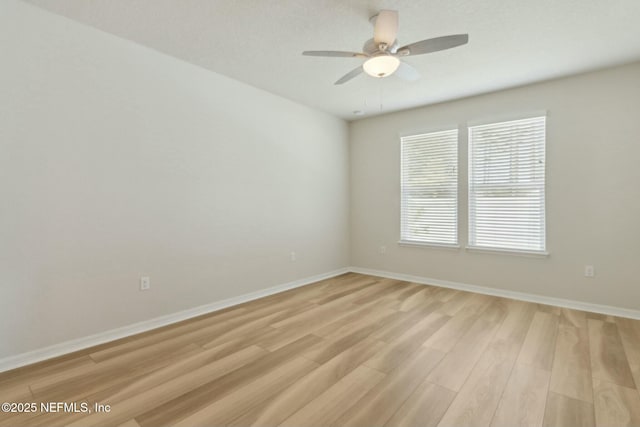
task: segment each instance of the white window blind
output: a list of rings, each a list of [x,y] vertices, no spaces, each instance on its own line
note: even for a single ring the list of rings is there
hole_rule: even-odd
[[[401,242],[410,243],[423,243],[441,245],[454,245],[458,244],[457,231],[457,162],[458,130],[445,131],[402,137],[401,142]]]
[[[469,245],[472,247],[541,252],[545,252],[545,147],[546,117],[537,117],[520,120],[469,127]]]

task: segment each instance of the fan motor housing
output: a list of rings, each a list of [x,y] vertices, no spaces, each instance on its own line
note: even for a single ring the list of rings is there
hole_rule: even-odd
[[[375,42],[373,38],[371,38],[364,43],[363,48],[363,52],[370,56],[372,56],[376,53],[381,51],[378,46]],[[396,39],[393,44],[386,49],[386,51],[391,53],[395,53],[398,47],[398,43]]]

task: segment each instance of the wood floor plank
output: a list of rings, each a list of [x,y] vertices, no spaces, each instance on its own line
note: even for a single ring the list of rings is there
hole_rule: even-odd
[[[96,394],[103,390],[118,386],[123,387],[139,378],[144,376],[151,372],[171,364],[176,361],[203,352],[201,347],[191,344],[179,348],[165,349],[155,354],[145,352],[145,357],[132,361],[128,355],[120,356],[98,364],[94,368],[79,375],[71,375],[65,378],[58,376],[50,378],[34,383],[30,387],[35,397],[43,400],[56,401],[70,401]],[[123,357],[126,359],[121,361],[119,357]]]
[[[424,380],[433,367],[440,361],[444,354],[438,351],[427,348],[423,348],[414,354],[411,358],[391,372],[380,382],[367,393],[338,420],[338,425],[346,427],[382,427],[394,414],[413,392]]]
[[[114,357],[152,345],[159,343],[164,343],[173,339],[177,339],[181,342],[186,342],[183,337],[190,334],[205,334],[209,332],[214,333],[224,330],[225,320],[220,320],[220,316],[212,316],[214,317],[200,319],[197,321],[186,323],[183,327],[164,328],[145,334],[136,340],[128,340],[90,353],[90,357],[96,362],[100,362],[112,357]],[[225,312],[226,316],[232,315],[236,316],[245,313],[244,309]]]
[[[396,339],[400,335],[433,312],[440,306],[441,302],[434,302],[425,307],[421,307],[411,311],[412,312],[397,312],[389,321],[382,324],[380,326],[370,337],[386,342],[390,342]]]
[[[439,313],[432,313],[427,316],[387,345],[377,354],[369,360],[364,363],[368,367],[387,373],[410,360],[415,352],[421,347],[423,343],[447,322],[450,318]],[[441,351],[437,353],[444,355]]]
[[[152,426],[164,424],[171,424],[181,419],[187,414],[193,413],[220,399],[284,364],[297,357],[303,349],[316,343],[321,339],[312,335],[307,336],[274,352],[266,354],[252,362],[243,365],[241,369],[232,370],[224,375],[203,383],[166,401],[160,406],[149,408],[135,415],[136,420],[143,426],[148,425]]]
[[[550,371],[552,367],[553,356],[555,351],[556,338],[559,320],[557,315],[541,312],[536,312],[532,321],[520,353],[518,360],[518,364],[530,365],[542,369]]]
[[[541,427],[543,422],[548,391],[550,375],[548,371],[529,366],[516,364],[512,371],[509,379],[491,423],[492,427],[518,426],[525,427]]]
[[[390,292],[378,298],[372,299],[363,305],[369,305],[379,303],[383,301],[388,301],[389,306],[387,307],[395,310],[399,310],[403,302],[412,295],[424,289],[424,286],[409,282],[402,282],[400,286],[395,285],[392,292]]]
[[[302,352],[302,356],[321,364],[327,361],[363,340],[370,338],[372,333],[376,330],[378,323],[366,325],[348,335],[335,339],[324,339],[315,345],[310,347]],[[373,340],[380,343],[380,347],[382,346],[382,342],[372,339]]]
[[[315,399],[310,402],[281,423],[280,426],[287,427],[298,427],[302,426],[309,427],[325,427],[337,425],[337,421],[340,417],[345,412],[372,388],[384,378],[384,374],[364,366],[360,366],[340,380]]]
[[[622,386],[606,381],[595,378],[593,379],[594,393],[594,402],[596,425],[601,426],[614,426],[623,427],[640,426],[640,396],[636,390]]]
[[[591,365],[593,378],[597,378],[630,388],[635,388],[635,384],[616,324],[597,320],[589,319],[588,323]]]
[[[587,328],[587,313],[583,311],[573,309],[565,308],[561,308],[559,317],[559,321],[561,325],[567,325],[572,326],[578,328]]]
[[[536,308],[535,304],[521,301],[511,300],[504,300],[507,313],[504,320],[496,333],[494,341],[499,342],[505,342],[520,348],[524,341],[536,312]]]
[[[437,426],[443,415],[448,408],[455,397],[457,393],[434,384],[425,381],[418,387],[390,419],[386,422],[385,427],[432,427]]]
[[[349,284],[343,285],[341,287],[337,287],[331,291],[327,291],[319,292],[317,297],[310,298],[309,301],[313,303],[318,305],[322,305],[344,297],[352,295],[357,292],[366,289],[370,289],[371,285],[376,283],[376,281],[372,280],[370,281],[361,281],[353,282],[350,287]]]
[[[314,303],[318,303],[317,299],[329,296],[343,293],[345,291],[350,291],[354,292],[360,289],[364,286],[370,286],[373,284],[378,282],[379,278],[372,276],[367,276],[351,273],[346,273],[346,274],[314,283],[313,285],[309,285],[297,289],[305,289],[305,299]]]
[[[434,301],[435,299],[433,295],[435,291],[433,287],[425,285],[419,285],[423,287],[416,292],[403,299],[398,309],[405,312],[410,311],[418,307],[427,305]]]
[[[302,300],[310,301],[315,303],[313,299],[329,295],[333,293],[342,291],[363,282],[376,283],[376,278],[372,276],[367,276],[354,273],[346,273],[341,275],[326,279],[307,285],[282,292],[238,305],[250,311],[273,304],[275,302]]]
[[[121,401],[137,395],[194,371],[202,368],[207,369],[208,365],[226,357],[242,351],[251,346],[246,346],[236,349],[231,353],[227,353],[227,344],[223,344],[218,347],[207,349],[187,357],[181,359],[160,369],[154,371],[138,379],[123,387],[120,387],[118,391],[109,395],[109,401],[114,402]]]
[[[314,334],[325,338],[334,339],[338,337],[348,335],[366,324],[377,322],[386,317],[396,312],[394,310],[373,305],[365,305],[354,310],[345,316],[328,323],[324,326],[313,331]]]
[[[593,404],[579,400],[570,398],[556,393],[550,392],[547,401],[543,423],[544,427],[574,426],[587,427],[596,427]]]
[[[386,284],[387,286],[377,291],[353,300],[353,304],[366,304],[385,297],[389,296],[393,296],[406,289],[412,285],[408,282],[391,279],[384,279],[379,282]]]
[[[431,373],[427,380],[432,383],[437,384],[454,391],[459,391],[477,362],[495,335],[506,315],[506,309],[501,302],[496,300],[468,330],[441,362]],[[424,345],[428,346],[429,340]]]
[[[59,373],[67,372],[78,369],[82,370],[85,365],[93,366],[96,362],[87,355],[68,357],[60,357],[25,367],[18,368],[7,372],[0,373],[0,389],[8,388],[21,385],[27,386],[31,383]]]
[[[137,334],[81,350],[33,364],[4,372],[0,372],[0,385],[10,385],[16,380],[23,382],[36,378],[41,379],[52,373],[63,371],[69,367],[76,368],[84,364],[92,364],[96,363],[88,356],[104,349],[116,348],[125,343],[137,343],[141,346],[145,345],[147,337],[156,336],[170,331],[175,335],[179,335],[191,330],[200,328],[204,325],[220,321],[219,319],[245,311],[244,309],[235,306],[172,324],[149,331]],[[157,341],[161,341],[162,339],[153,338]]]
[[[489,425],[502,396],[508,380],[529,329],[532,320],[536,312],[536,307],[532,304],[519,301],[502,300],[506,313],[505,317],[487,348],[473,368],[466,381],[447,410],[442,421],[442,425],[449,423],[453,425]]]
[[[315,282],[313,285],[307,285],[306,288],[310,289],[314,289],[317,287],[323,291],[325,294],[329,294],[331,291],[344,289],[345,287],[356,286],[361,283],[378,283],[382,278],[375,276],[351,272],[349,272],[342,275],[326,279],[316,283],[322,285],[318,287]]]
[[[433,298],[441,302],[446,302],[454,296],[458,291],[454,289],[448,288],[436,287],[436,291],[435,289],[433,293]]]
[[[610,315],[601,314],[601,313],[586,312],[586,315],[587,319],[602,320],[600,321],[606,322],[615,323],[615,317]]]
[[[224,339],[218,339],[217,337],[210,339],[205,343],[199,345],[204,349],[217,349],[219,354],[226,353],[225,355],[231,354],[237,350],[245,347],[249,345],[258,345],[263,340],[271,339],[283,333],[284,332],[270,326],[264,326],[240,335],[234,338],[228,336]]]
[[[408,287],[395,296],[397,299],[403,302],[411,298],[415,295],[426,290],[431,291],[433,287],[416,283],[410,282]]]
[[[161,384],[134,396],[119,401],[113,398],[106,399],[103,403],[111,405],[111,413],[94,413],[68,424],[73,427],[108,426],[127,421],[128,419],[135,418],[140,414],[162,405],[170,400],[226,374],[240,367],[265,356],[265,350],[255,347],[247,347],[247,348],[217,361]]]
[[[374,278],[371,276],[366,276],[369,284],[369,286],[364,287],[348,294],[343,295],[338,298],[328,301],[323,304],[338,304],[355,303],[355,301],[359,301],[364,298],[368,299],[369,296],[382,292],[382,296],[394,290],[395,282],[388,280],[378,278]],[[375,301],[375,298],[371,298],[370,301]]]
[[[469,292],[459,291],[455,293],[455,295],[446,302],[439,308],[439,312],[440,312],[449,316],[455,316],[466,304],[475,294]]]
[[[10,386],[6,385],[0,386],[0,403],[9,402],[7,403],[19,402],[26,403],[26,402],[39,404],[38,399],[34,398],[28,386],[24,384],[15,384]],[[37,416],[37,414],[33,414],[7,413],[3,411],[0,414],[0,426],[11,426],[28,425],[27,423]]]
[[[255,345],[270,351],[276,351],[308,335],[314,331],[314,328],[308,328],[303,327],[280,329],[271,327],[272,330],[267,333],[258,336],[254,340]]]
[[[444,427],[449,426],[469,425],[478,426],[489,426],[512,370],[520,347],[504,340],[497,340],[491,344],[471,371],[468,378],[443,416],[439,425]]]
[[[190,343],[198,337],[207,336],[212,336],[226,329],[224,323],[220,323],[206,326],[202,328],[194,328],[183,333],[176,331],[165,332],[147,336],[138,342],[129,342],[89,354],[91,358],[98,363],[114,358],[124,358],[128,356],[134,360],[143,354],[173,347],[179,347]]]
[[[269,328],[273,329],[269,325],[274,322],[311,310],[317,306],[307,302],[301,302],[274,312],[268,313],[258,317],[251,316],[245,320],[238,320],[231,322],[226,322],[223,329],[213,334],[199,334],[189,337],[181,338],[186,341],[193,342],[206,348],[214,347],[226,342],[240,338],[254,337],[260,337],[264,338],[265,334],[276,335]]]
[[[270,325],[276,328],[290,329],[307,326],[314,329],[319,328],[334,320],[348,315],[356,306],[350,304],[336,300],[329,303],[304,310],[295,315],[287,316],[280,320],[274,322],[270,322]]]
[[[285,301],[269,306],[264,307],[258,310],[243,314],[225,322],[227,326],[227,333],[239,334],[243,334],[256,327],[262,327],[290,319],[298,315],[302,315],[320,307],[316,304],[303,300],[297,301]]]
[[[542,304],[537,304],[537,311],[539,311],[545,313],[552,314],[558,316],[560,315],[562,308],[557,306],[548,305]]]
[[[297,411],[319,396],[341,379],[347,375],[378,351],[383,344],[377,341],[366,339],[349,348],[348,348],[301,379],[279,394],[273,395],[271,399],[263,404],[255,407],[229,424],[231,426],[245,427],[250,426],[273,426],[281,423]]]
[[[616,318],[615,321],[618,328],[625,352],[632,374],[636,388],[640,390],[640,320],[621,318]]]
[[[299,358],[294,358],[283,365],[270,371],[264,375],[220,399],[184,418],[177,422],[166,423],[162,422],[155,422],[147,424],[141,422],[141,427],[150,426],[158,427],[162,425],[170,425],[178,427],[199,427],[205,425],[226,425],[234,419],[245,413],[255,406],[269,398],[269,393],[277,393],[316,368],[317,364],[307,359]]]
[[[593,401],[592,381],[588,331],[585,327],[580,328],[560,323],[558,331],[550,385],[550,390],[558,394],[592,403]]]
[[[23,384],[16,384],[18,385],[0,387],[0,402],[24,402],[31,401],[33,397],[29,387]]]
[[[427,341],[424,345],[431,348],[445,352],[449,352],[455,346],[458,341],[478,319],[480,315],[491,303],[493,299],[485,295],[474,295],[471,301],[467,301],[467,305],[460,310],[454,317]]]

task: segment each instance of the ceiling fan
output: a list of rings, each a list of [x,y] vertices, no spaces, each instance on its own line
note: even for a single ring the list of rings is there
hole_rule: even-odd
[[[398,48],[397,36],[398,24],[398,12],[393,10],[383,10],[369,19],[374,26],[374,37],[366,42],[363,47],[363,52],[323,51],[305,51],[301,54],[308,56],[335,57],[354,57],[367,59],[362,65],[354,69],[336,81],[334,85],[340,85],[350,80],[364,72],[373,77],[382,78],[394,74],[403,79],[412,81],[420,78],[419,72],[413,67],[399,59],[406,56],[426,54],[459,46],[468,43],[468,34],[458,34],[428,39],[406,45]]]

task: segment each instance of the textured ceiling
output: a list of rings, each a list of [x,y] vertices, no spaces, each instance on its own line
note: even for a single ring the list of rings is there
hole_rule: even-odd
[[[632,61],[640,59],[640,0],[403,0],[90,0],[24,0],[48,10],[271,92],[347,119],[354,119],[353,110],[361,110],[370,115],[448,100]],[[372,36],[372,27],[367,20],[380,9],[397,9],[400,15],[399,41],[401,45],[428,38],[457,33],[468,33],[471,37],[468,45],[446,51],[405,59],[422,73],[422,78],[415,82],[406,82],[394,77],[378,79],[362,75],[342,86],[334,86],[333,82],[361,63],[361,59],[302,57],[302,50],[360,50],[364,42]]]

